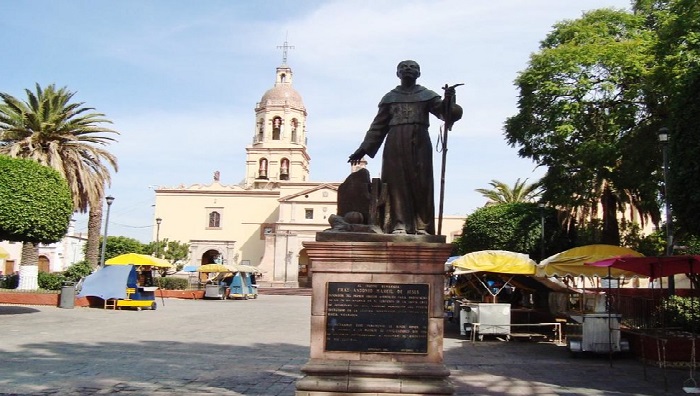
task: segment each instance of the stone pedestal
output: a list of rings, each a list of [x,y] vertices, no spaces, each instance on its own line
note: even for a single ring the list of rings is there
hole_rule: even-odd
[[[310,361],[301,369],[305,376],[296,383],[296,396],[365,395],[452,395],[454,390],[448,379],[449,372],[443,363],[443,304],[444,264],[453,247],[438,237],[416,238],[414,242],[407,242],[405,236],[395,242],[385,236],[369,242],[356,241],[329,241],[327,237],[304,243],[311,263],[312,279],[312,291]]]

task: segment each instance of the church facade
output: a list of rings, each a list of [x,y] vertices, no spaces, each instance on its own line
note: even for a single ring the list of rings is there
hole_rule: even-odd
[[[197,266],[217,262],[225,264],[245,264],[257,267],[263,273],[257,284],[266,287],[291,287],[308,286],[309,263],[302,242],[315,240],[316,233],[329,228],[328,217],[336,212],[337,194],[340,182],[310,182],[310,157],[307,150],[306,110],[301,96],[292,86],[292,70],[286,63],[286,56],[283,64],[276,69],[274,86],[265,93],[255,107],[254,131],[251,144],[246,147],[245,177],[242,183],[235,185],[221,185],[219,171],[215,172],[212,183],[173,187],[159,187],[155,189],[155,218],[162,219],[158,232],[160,239],[176,240],[190,245],[189,266]],[[460,231],[465,219],[456,217],[443,220],[448,242]]]

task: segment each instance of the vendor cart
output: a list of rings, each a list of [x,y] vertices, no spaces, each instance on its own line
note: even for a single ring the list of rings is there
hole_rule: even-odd
[[[571,322],[566,324],[567,343],[567,347],[571,353],[586,352],[601,353],[629,351],[629,345],[628,341],[620,338],[620,328],[621,314],[599,313],[587,313],[579,315],[570,315]]]
[[[231,290],[225,282],[219,282],[215,281],[205,285],[205,291],[204,298],[208,298],[224,300],[229,296]]]
[[[469,333],[474,337],[477,333],[480,340],[483,340],[484,335],[501,335],[506,337],[506,339],[510,339],[511,323],[511,304],[507,303],[467,303],[465,304],[460,304],[460,330],[462,335]]]
[[[103,300],[105,309],[116,309],[126,307],[134,308],[138,310],[145,308],[154,310],[158,307],[154,297],[157,287],[153,286],[151,269],[142,267],[137,270],[137,266],[131,265],[114,266],[105,266],[84,279],[79,296],[97,297]]]

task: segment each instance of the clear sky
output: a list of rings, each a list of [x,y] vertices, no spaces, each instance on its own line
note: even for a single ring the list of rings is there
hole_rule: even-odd
[[[121,135],[108,149],[118,157],[119,168],[107,193],[116,198],[110,212],[109,235],[130,236],[149,243],[154,237],[154,187],[212,183],[214,171],[220,171],[222,184],[238,184],[245,175],[245,147],[252,142],[255,127],[254,106],[274,83],[275,68],[282,63],[282,51],[277,48],[287,40],[290,46],[287,64],[293,69],[293,85],[302,96],[308,112],[307,126],[312,182],[340,182],[350,173],[346,158],[358,147],[383,95],[399,83],[394,71],[399,60],[412,59],[419,62],[423,73],[418,83],[440,93],[444,84],[466,83],[457,89],[457,101],[464,107],[464,116],[449,133],[446,172],[445,214],[466,216],[486,201],[475,189],[488,187],[493,178],[511,185],[519,178],[534,182],[545,172],[530,161],[518,157],[516,148],[510,148],[503,138],[503,121],[517,112],[517,91],[513,81],[556,21],[579,18],[585,10],[608,7],[629,9],[630,0],[385,0],[325,1],[311,0],[223,1],[150,0],[91,1],[0,0],[0,51],[4,57],[0,69],[0,91],[25,99],[24,89],[54,83],[77,93],[74,99],[107,115]],[[367,164],[373,177],[379,177],[381,154]],[[439,190],[440,154],[435,152],[436,194]],[[86,215],[76,216],[78,232],[86,232]],[[431,128],[434,145],[440,123],[433,117]]]

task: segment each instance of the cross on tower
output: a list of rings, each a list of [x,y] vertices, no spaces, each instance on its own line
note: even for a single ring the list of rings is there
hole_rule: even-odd
[[[285,41],[282,46],[277,46],[278,49],[282,49],[283,51],[283,64],[286,64],[287,62],[287,57],[289,48],[290,49],[294,49],[296,47],[292,46],[289,46],[285,38]]]

